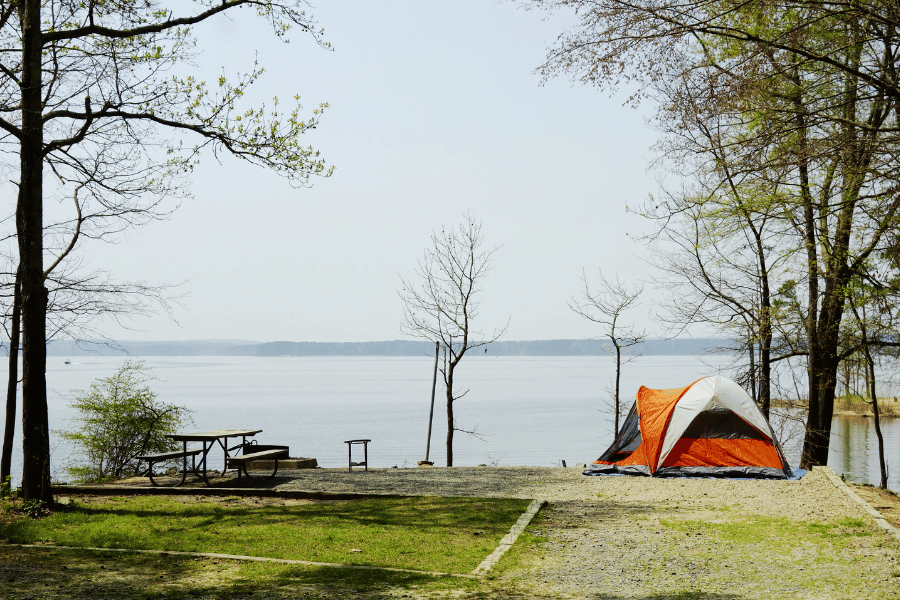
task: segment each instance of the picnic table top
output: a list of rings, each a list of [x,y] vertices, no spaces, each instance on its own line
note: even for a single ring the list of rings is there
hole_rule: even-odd
[[[241,429],[222,429],[203,432],[185,433],[179,433],[166,435],[166,437],[176,441],[204,441],[215,440],[221,438],[245,436],[253,436],[263,430]]]

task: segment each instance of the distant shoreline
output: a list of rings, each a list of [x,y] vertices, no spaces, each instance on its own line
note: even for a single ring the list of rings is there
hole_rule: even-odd
[[[850,396],[852,397],[839,397],[835,399],[833,415],[838,416],[855,416],[871,418],[875,416],[871,404],[865,398]],[[880,417],[889,418],[895,418],[900,417],[900,399],[896,396],[878,397]],[[780,399],[772,399],[772,406],[780,408],[799,408],[805,411],[808,407],[806,403],[786,402]]]
[[[80,341],[62,340],[48,343],[47,350],[48,356],[173,356],[252,356],[267,357],[290,356],[434,356],[434,344],[427,341],[403,340],[365,342],[292,342],[286,341],[264,342],[229,340],[152,341],[94,340]],[[612,349],[610,342],[596,339],[581,340],[563,339],[564,340],[498,341],[470,351],[479,355],[498,356],[607,356]],[[631,348],[627,355],[664,356],[697,356],[729,353],[730,340],[717,338],[697,338],[693,339],[650,339],[639,345]]]

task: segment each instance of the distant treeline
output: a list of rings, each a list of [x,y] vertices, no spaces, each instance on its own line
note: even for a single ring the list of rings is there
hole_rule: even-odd
[[[264,357],[289,356],[433,356],[434,344],[426,341],[404,340],[369,342],[290,342],[284,341],[263,343],[235,340],[170,341],[146,342],[124,341],[51,341],[48,345],[48,356],[256,356]],[[495,342],[471,352],[491,356],[582,356],[605,355],[612,349],[610,343],[599,340],[538,340]],[[728,351],[730,340],[711,338],[695,339],[651,339],[638,346],[629,349],[631,354],[654,355],[696,355]]]

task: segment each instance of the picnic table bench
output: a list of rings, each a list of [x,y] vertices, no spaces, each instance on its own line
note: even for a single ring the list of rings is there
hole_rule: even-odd
[[[263,430],[240,429],[230,430],[223,429],[203,432],[169,434],[165,436],[175,441],[182,442],[184,452],[194,452],[187,449],[188,442],[200,442],[202,447],[199,462],[191,469],[195,474],[202,477],[208,486],[210,484],[207,474],[207,462],[208,454],[217,443],[223,451],[225,463],[221,475],[225,474],[230,451],[237,447],[229,448],[228,438],[242,437],[242,445],[247,444],[247,437],[254,436]]]
[[[189,472],[196,473],[196,467],[194,463],[194,457],[203,452],[202,449],[189,450],[185,449],[178,451],[174,451],[144,455],[136,457],[139,460],[149,462],[149,467],[147,473],[150,479],[152,485],[160,485],[154,480],[153,469],[154,465],[159,462],[163,462],[180,458],[182,459],[182,480],[174,485],[179,485],[183,484]],[[187,468],[187,457],[191,457],[192,467],[190,471]]]
[[[203,479],[207,485],[211,485],[207,473],[207,456],[216,443],[220,446],[224,455],[223,476],[229,468],[237,469],[239,480],[242,472],[250,477],[247,467],[248,463],[259,460],[274,460],[274,470],[271,477],[276,476],[279,460],[288,458],[289,450],[288,446],[259,445],[255,440],[248,442],[247,438],[254,436],[262,430],[238,429],[234,430],[217,430],[202,432],[169,434],[165,436],[182,444],[182,450],[137,456],[138,459],[149,463],[148,474],[153,485],[161,485],[153,479],[153,468],[156,463],[172,460],[182,459],[182,476],[180,481],[173,485],[177,486],[183,484],[188,474],[192,473]],[[241,437],[241,443],[234,446],[228,446],[228,438]],[[200,442],[202,447],[198,449],[187,449],[188,442]],[[241,454],[237,456],[230,456],[230,452],[240,449]],[[191,467],[187,466],[187,457],[191,457]]]
[[[273,477],[277,474],[279,459],[288,458],[289,450],[286,448],[263,450],[226,458],[229,466],[237,469],[238,479],[240,479],[242,470],[247,477],[251,477],[247,469],[247,463],[259,460],[274,460],[274,470],[270,476]],[[246,453],[247,446],[246,444],[243,449]]]

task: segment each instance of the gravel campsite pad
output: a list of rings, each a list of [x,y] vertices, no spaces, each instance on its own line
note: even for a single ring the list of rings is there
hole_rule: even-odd
[[[900,542],[874,526],[861,508],[818,471],[797,482],[594,477],[581,484],[593,490],[595,498],[585,499],[558,494],[532,530],[548,541],[540,559],[522,574],[530,591],[558,597],[567,596],[594,598],[733,598],[737,599],[804,598],[853,599],[900,598]]]
[[[550,503],[528,530],[547,541],[527,566],[501,575],[497,589],[515,589],[527,596],[590,598],[705,598],[766,599],[776,598],[857,599],[900,598],[900,541],[874,526],[862,508],[819,471],[809,473],[799,481],[622,477],[584,477],[578,469],[508,467],[504,468],[391,469],[351,474],[325,470],[305,472],[281,488],[407,493],[445,495],[508,496],[547,499]],[[885,493],[877,506],[900,506],[896,496]]]

